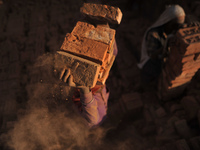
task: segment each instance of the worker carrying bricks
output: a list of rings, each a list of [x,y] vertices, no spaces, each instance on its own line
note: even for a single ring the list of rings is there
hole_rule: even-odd
[[[60,78],[63,82],[67,83],[67,85],[75,89],[72,99],[78,108],[80,113],[83,118],[85,118],[89,127],[95,127],[103,123],[106,118],[107,114],[107,106],[109,95],[109,91],[107,88],[105,83],[109,73],[111,67],[113,63],[118,51],[115,39],[115,30],[110,28],[108,22],[110,23],[119,24],[122,18],[122,14],[119,8],[106,5],[86,3],[81,7],[81,12],[86,16],[84,22],[78,21],[71,34],[67,34],[65,40],[58,53],[62,54],[67,60],[68,67],[65,68],[61,71]]]
[[[169,37],[178,30],[184,22],[185,20],[185,13],[182,7],[178,5],[169,5],[165,10],[160,16],[158,19],[152,26],[148,28],[144,35],[142,44],[140,61],[138,64],[138,66],[141,70],[142,83],[150,83],[156,81],[161,72],[163,63],[163,58],[165,57],[166,53],[166,48]]]

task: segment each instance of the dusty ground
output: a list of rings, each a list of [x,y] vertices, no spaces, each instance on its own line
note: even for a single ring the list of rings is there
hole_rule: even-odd
[[[153,148],[182,150],[189,149],[199,150],[199,127],[200,115],[199,110],[200,96],[199,92],[200,86],[200,72],[197,73],[182,95],[180,95],[176,98],[166,102],[158,99],[155,87],[142,87],[140,80],[140,72],[136,65],[143,35],[145,31],[155,20],[163,9],[165,4],[174,3],[178,3],[184,8],[187,13],[191,13],[199,17],[198,6],[194,1],[162,1],[152,0],[147,3],[144,1],[136,1],[132,2],[127,0],[103,1],[102,2],[121,8],[124,16],[120,26],[112,26],[117,30],[116,38],[118,49],[118,55],[110,73],[107,84],[110,90],[109,108],[108,112],[109,116],[109,121],[104,124],[101,128],[90,131],[79,125],[80,118],[74,115],[70,108],[73,107],[70,102],[65,100],[69,95],[61,90],[65,90],[65,87],[60,87],[58,82],[53,80],[51,67],[52,61],[51,53],[59,49],[64,39],[65,34],[71,31],[78,20],[82,19],[79,10],[83,0],[66,1],[62,0],[58,1],[51,0],[34,2],[30,0],[26,1],[21,0],[15,1],[9,0],[0,5],[0,43],[1,54],[0,65],[0,81],[1,85],[0,90],[1,97],[0,102],[0,118],[1,138],[2,140],[0,149],[38,150],[49,149],[53,150],[68,149],[122,149],[127,150],[132,149],[141,150],[145,150]],[[127,111],[127,107],[123,107],[124,98],[129,94],[127,99],[134,99],[134,97],[138,97],[130,107],[133,111]],[[149,3],[155,4],[157,5],[149,5]]]

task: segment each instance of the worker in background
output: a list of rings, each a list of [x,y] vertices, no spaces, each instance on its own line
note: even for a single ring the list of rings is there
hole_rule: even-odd
[[[141,70],[142,83],[144,84],[153,82],[157,79],[161,72],[163,63],[163,58],[164,58],[166,54],[166,50],[167,42],[171,35],[177,31],[185,21],[185,13],[182,7],[178,5],[169,5],[171,6],[167,6],[166,10],[162,13],[158,19],[152,26],[147,29],[143,38],[142,44],[140,61],[138,64],[138,66]]]

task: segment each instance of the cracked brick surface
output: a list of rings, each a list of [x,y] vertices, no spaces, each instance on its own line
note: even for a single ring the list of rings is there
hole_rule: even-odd
[[[91,87],[95,86],[95,85],[97,81],[99,71],[100,67],[100,65],[90,61],[73,55],[59,51],[57,55],[55,55],[55,67],[57,70],[61,70],[64,68],[71,68],[71,72],[73,76],[73,81],[79,85],[81,85]]]
[[[100,64],[102,64],[106,56],[108,49],[108,45],[101,42],[89,39],[88,38],[78,37],[72,34],[69,34],[69,32],[66,36],[64,41],[60,49],[67,52],[75,55],[78,56],[82,57]]]
[[[114,42],[115,36],[115,30],[107,27],[98,26],[96,27],[91,24],[84,22],[78,21],[76,25],[71,33],[74,35],[97,41],[100,41],[101,42],[109,45],[109,49],[110,49]]]
[[[87,3],[83,3],[85,4],[81,7],[80,11],[84,14],[94,19],[105,21],[107,21],[114,24],[120,24],[122,18],[122,14],[121,10],[117,7],[110,6],[108,5],[97,4]]]

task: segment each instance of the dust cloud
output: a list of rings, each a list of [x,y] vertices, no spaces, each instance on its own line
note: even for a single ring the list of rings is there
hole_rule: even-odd
[[[129,127],[121,131],[116,132],[114,127],[98,127],[93,129],[89,129],[86,122],[80,115],[74,105],[70,99],[72,95],[73,90],[66,86],[61,83],[58,79],[58,75],[57,68],[54,67],[55,60],[54,54],[46,54],[39,58],[34,65],[29,67],[29,73],[31,77],[30,82],[27,86],[28,100],[26,104],[26,108],[22,114],[18,114],[18,118],[13,127],[6,135],[2,135],[1,138],[11,149],[16,150],[75,150],[82,149],[80,150],[88,149],[86,150],[103,149],[118,149],[123,150],[134,149],[132,148],[139,150],[143,148],[141,146],[142,138],[134,138],[135,130],[133,126]],[[64,64],[60,64],[61,68],[64,67]],[[122,136],[125,137],[122,141]],[[105,136],[110,135],[107,137]]]

